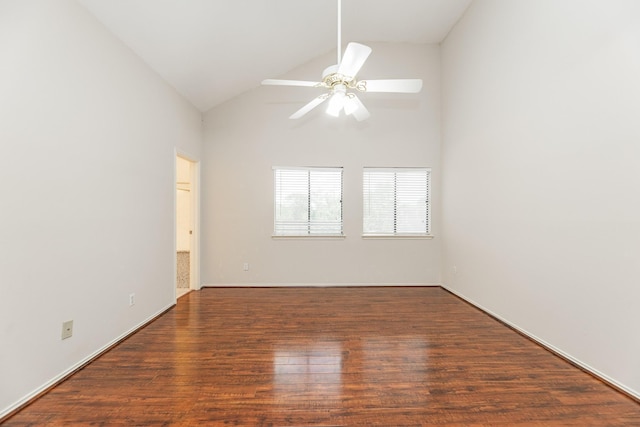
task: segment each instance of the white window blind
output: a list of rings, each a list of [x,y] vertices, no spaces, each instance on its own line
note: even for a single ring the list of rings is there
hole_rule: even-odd
[[[275,218],[274,225],[274,236],[312,236],[343,235],[342,207],[342,168],[298,167],[294,168],[282,167],[274,167]]]
[[[363,179],[363,234],[368,235],[430,235],[430,169],[426,168],[364,168]]]

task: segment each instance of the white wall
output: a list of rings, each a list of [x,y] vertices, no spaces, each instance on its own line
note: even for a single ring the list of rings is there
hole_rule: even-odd
[[[176,162],[177,189],[176,198],[176,247],[177,251],[190,251],[191,247],[191,240],[192,236],[189,232],[193,230],[191,207],[191,200],[193,188],[191,184],[191,162],[178,156]]]
[[[633,0],[476,0],[442,46],[443,102],[443,228],[445,233],[443,280],[447,286],[535,336],[640,396],[640,308],[640,188],[640,2]]]
[[[298,121],[288,120],[290,115],[323,91],[314,88],[258,87],[208,112],[205,116],[205,133],[203,181],[203,283],[211,285],[274,284],[280,285],[303,284],[436,284],[440,282],[440,207],[439,50],[438,46],[370,44],[374,50],[361,72],[359,78],[423,78],[425,83],[422,93],[415,95],[363,94],[361,98],[371,112],[371,120],[359,123],[350,117],[332,118],[324,114],[324,105]],[[427,166],[433,168],[433,240],[362,240],[362,170],[363,166]],[[346,238],[342,240],[273,240],[273,166],[344,166],[343,218]],[[335,63],[335,53],[330,53],[283,76],[296,79],[320,79],[323,68]],[[250,271],[242,271],[243,261],[250,264]]]
[[[201,140],[201,114],[193,108],[73,0],[1,0],[0,5],[0,189],[0,416],[59,376],[149,318],[174,304],[174,197],[174,146],[199,157]],[[60,340],[62,322],[71,319],[75,321],[73,338]],[[136,305],[129,307],[128,294],[136,293]]]

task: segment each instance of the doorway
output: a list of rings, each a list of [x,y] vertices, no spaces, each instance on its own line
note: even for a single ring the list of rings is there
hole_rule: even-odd
[[[176,300],[197,287],[198,279],[198,262],[196,225],[197,219],[197,163],[180,154],[176,154],[175,174],[176,178],[176,222],[175,226],[176,234],[175,238],[176,246]]]

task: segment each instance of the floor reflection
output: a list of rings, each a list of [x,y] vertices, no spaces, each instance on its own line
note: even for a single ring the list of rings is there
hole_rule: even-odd
[[[362,379],[368,384],[377,384],[389,382],[391,376],[395,382],[404,382],[414,384],[422,379],[426,387],[428,367],[428,346],[426,341],[419,336],[380,336],[363,338],[361,347]]]
[[[340,342],[319,340],[309,344],[293,343],[280,343],[273,352],[274,398],[278,401],[294,401],[298,400],[308,402],[311,395],[313,401],[320,403],[325,402],[333,404],[335,400],[340,399],[342,395],[342,383],[343,361],[342,346]]]

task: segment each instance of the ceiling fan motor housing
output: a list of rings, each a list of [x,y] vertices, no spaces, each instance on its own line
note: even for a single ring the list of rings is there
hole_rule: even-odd
[[[334,92],[338,86],[344,86],[344,89],[355,89],[361,91],[366,91],[366,85],[364,81],[358,81],[352,77],[343,75],[337,72],[339,67],[338,65],[333,65],[328,67],[323,71],[322,84]]]

